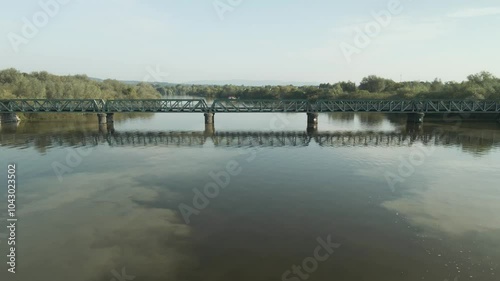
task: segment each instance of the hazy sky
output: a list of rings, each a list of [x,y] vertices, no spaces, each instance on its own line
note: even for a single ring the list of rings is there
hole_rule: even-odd
[[[86,74],[92,77],[134,80],[161,80],[171,82],[183,82],[197,80],[229,80],[233,79],[294,81],[303,82],[335,82],[341,80],[359,81],[363,76],[374,74],[398,80],[431,80],[439,76],[444,80],[464,80],[467,75],[485,70],[500,76],[500,3],[496,0],[422,0],[418,1],[400,0],[378,0],[339,1],[335,0],[178,0],[33,0],[13,1],[1,0],[0,21],[0,69],[14,67],[26,72],[45,70],[58,74]],[[384,15],[377,23],[374,11]],[[368,28],[369,36],[358,34]],[[50,3],[45,8],[39,3]]]

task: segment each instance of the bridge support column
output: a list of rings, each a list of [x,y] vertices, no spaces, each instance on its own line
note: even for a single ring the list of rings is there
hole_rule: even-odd
[[[106,127],[107,127],[107,133],[110,134],[114,134],[115,132],[114,123],[108,123]]]
[[[209,113],[204,113],[205,119],[205,123],[206,125],[213,124],[214,124],[214,116],[215,114],[211,112],[207,112]]]
[[[423,123],[424,121],[425,114],[423,113],[409,113],[407,116],[407,123],[414,123],[412,124],[419,123]]]
[[[308,128],[317,128],[318,124],[318,120],[319,114],[316,112],[308,113],[307,114],[307,124]]]
[[[215,128],[214,124],[205,124],[204,136],[206,137],[210,137],[214,136],[215,132]]]
[[[421,123],[412,123],[408,122],[406,125],[406,132],[408,135],[421,134],[423,133],[423,124]]]
[[[317,134],[318,132],[318,130],[317,126],[313,127],[310,127],[308,126],[306,131],[309,136],[313,136]]]
[[[109,124],[113,124],[114,122],[114,113],[107,113],[106,116],[106,123]]]
[[[99,134],[105,135],[106,133],[107,135],[107,126],[104,124],[99,124]]]
[[[0,117],[1,119],[1,123],[16,123],[21,120],[20,119],[17,115],[16,113],[2,113]]]
[[[111,134],[115,132],[114,124],[113,123],[110,123],[106,124],[99,124],[99,133],[104,135],[108,134],[112,133]]]
[[[97,114],[98,120],[98,124],[107,124],[107,115],[105,114]]]

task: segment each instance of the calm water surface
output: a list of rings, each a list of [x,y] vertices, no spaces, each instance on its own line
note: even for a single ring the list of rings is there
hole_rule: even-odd
[[[84,121],[23,123],[17,127],[3,126],[0,133],[1,179],[4,184],[7,163],[16,163],[18,176],[18,248],[17,273],[14,278],[3,269],[0,273],[1,280],[50,280],[54,281],[121,280],[357,280],[383,281],[446,280],[500,280],[500,126],[495,123],[466,123],[427,121],[422,127],[407,127],[403,117],[379,115],[320,115],[319,130],[306,132],[306,114],[216,114],[215,128],[205,128],[202,114],[155,114],[143,118],[118,121],[113,128],[99,128],[96,120]],[[218,185],[213,175],[228,172],[228,165],[233,174],[218,183],[224,187],[202,200],[196,190],[204,193],[204,187]],[[329,239],[338,246],[330,253],[320,247],[321,261],[314,260],[315,250]],[[194,207],[193,197],[200,208],[186,220],[178,206]],[[2,210],[6,209],[6,200],[2,199]],[[4,259],[5,241],[1,241]]]

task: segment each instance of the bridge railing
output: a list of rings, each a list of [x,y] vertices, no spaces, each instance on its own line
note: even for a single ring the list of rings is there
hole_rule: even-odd
[[[107,100],[105,108],[105,112],[207,112],[209,107],[204,99],[167,99],[163,100],[159,99],[153,99],[149,100]]]
[[[319,100],[310,105],[316,112],[382,112],[405,113],[412,113],[416,112],[427,113],[443,113],[454,112],[459,113],[463,112],[486,113],[500,113],[500,101],[482,100]]]
[[[500,113],[500,101],[484,100],[431,100],[423,102],[422,108],[424,112],[463,112],[486,113]]]
[[[311,101],[313,100],[236,100],[216,99],[210,108],[214,112],[319,112],[383,112],[406,113],[420,112],[425,113],[467,112],[488,113],[500,112],[500,102],[488,100],[481,101],[475,100],[372,100],[343,100],[327,99]]]
[[[210,105],[203,99],[162,99],[140,100],[110,100],[106,101],[95,99],[62,99],[58,100],[44,99],[13,99],[11,100],[0,100],[0,113],[23,112],[31,113],[50,112],[81,112],[85,113],[100,112],[160,112],[188,112],[239,113],[266,112],[375,112],[410,113],[414,112],[429,113],[500,113],[500,101],[490,100],[334,100],[236,100],[217,99]]]
[[[216,99],[210,108],[212,112],[236,112],[240,113],[263,112],[310,112],[311,103],[307,100],[236,100]]]
[[[13,99],[11,100],[0,100],[0,113],[6,113],[21,112],[32,113],[55,112],[84,112],[82,113],[101,112],[104,110],[105,104],[105,100],[87,99],[17,99]]]

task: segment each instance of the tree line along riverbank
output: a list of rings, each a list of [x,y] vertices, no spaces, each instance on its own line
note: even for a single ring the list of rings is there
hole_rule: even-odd
[[[487,72],[469,75],[465,81],[457,82],[453,81],[444,82],[439,79],[432,81],[410,81],[398,82],[373,75],[363,78],[359,84],[349,81],[321,84],[317,86],[294,86],[290,85],[276,86],[202,85],[155,83],[140,82],[136,83],[124,82],[109,79],[105,80],[92,79],[85,75],[60,76],[51,74],[45,71],[28,73],[24,73],[12,68],[0,71],[0,99],[137,99],[155,99],[179,96],[192,96],[206,98],[270,99],[417,99],[488,99],[496,100],[500,99],[500,79],[492,74]]]

